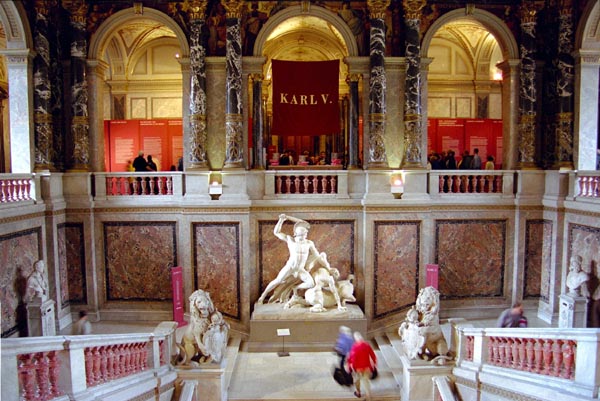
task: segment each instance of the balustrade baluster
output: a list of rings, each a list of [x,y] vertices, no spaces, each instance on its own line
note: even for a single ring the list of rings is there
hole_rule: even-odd
[[[295,176],[294,179],[294,193],[298,194],[301,193],[300,188],[300,176]]]
[[[164,177],[159,177],[158,180],[158,194],[161,195],[164,193]]]
[[[543,369],[542,374],[549,375],[551,375],[552,351],[552,345],[553,341],[549,339],[544,340],[543,351]]]
[[[39,399],[44,400],[50,399],[51,393],[50,388],[49,365],[48,360],[44,352],[40,352],[35,354],[36,362],[35,361],[36,368],[35,368],[37,380],[38,388],[38,395]]]
[[[527,339],[521,338],[519,339],[518,340],[518,368],[521,370],[526,370],[526,363],[527,365],[526,356],[526,349]]]
[[[331,176],[331,191],[332,193],[336,193],[338,192],[337,187],[337,176]]]
[[[107,376],[106,376],[108,380],[111,380],[115,378],[115,358],[114,351],[112,346],[109,346],[107,350]]]
[[[87,386],[90,387],[96,384],[93,371],[93,352],[92,348],[85,348],[84,354],[85,358],[86,378]]]
[[[50,394],[53,398],[57,397],[62,394],[59,387],[60,365],[60,361],[58,357],[58,353],[56,351],[52,351],[48,353],[49,366],[50,386]]]
[[[131,374],[134,368],[133,365],[133,357],[132,359],[133,354],[132,354],[134,345],[130,344],[125,344],[124,347],[124,357],[125,355],[124,362],[125,370],[127,375]]]
[[[173,177],[169,176],[166,181],[167,190],[167,194],[169,195],[173,195]]]
[[[315,194],[319,193],[318,186],[318,176],[314,175],[316,176],[313,176],[313,193]]]
[[[540,373],[542,372],[543,362],[544,361],[543,354],[543,340],[539,339],[535,339],[534,352],[534,370],[532,370],[536,373]]]
[[[575,352],[574,348],[577,344],[571,340],[566,340],[562,347],[562,356],[564,364],[564,368],[561,377],[569,379],[574,379],[574,373],[573,369],[575,360]]]
[[[109,380],[108,375],[108,347],[102,347],[100,351],[101,352],[100,359],[100,366],[101,382],[105,382]]]
[[[563,358],[562,349],[562,340],[555,340],[552,346],[553,367],[552,372],[552,376],[558,377],[561,375],[561,371]]]
[[[35,364],[32,354],[23,354],[18,356],[18,372],[22,387],[22,394],[23,400],[27,401],[37,399],[38,395],[38,391],[36,382],[35,369]]]
[[[496,337],[490,337],[488,343],[488,362],[491,364],[495,365],[497,364],[498,356],[498,351]]]
[[[465,358],[468,362],[473,360],[474,342],[474,337],[472,336],[467,336],[466,339],[466,354]],[[490,354],[489,350],[490,346],[488,343],[488,354]]]
[[[499,357],[498,362],[499,366],[505,366],[506,362],[506,343],[504,339],[499,337],[498,340],[498,351]]]
[[[102,379],[100,369],[101,360],[100,347],[95,347],[94,346],[92,355],[93,365],[93,370],[94,382],[99,385],[102,381]]]
[[[507,363],[506,367],[516,368],[517,367],[518,359],[518,346],[517,342],[515,338],[507,338],[508,347],[507,350]]]
[[[140,354],[141,360],[141,370],[146,370],[148,366],[148,344],[146,343],[141,343],[141,356]]]
[[[122,368],[122,346],[120,345],[116,345],[114,346],[115,354],[115,378],[119,378],[121,377],[123,373]]]
[[[530,372],[533,372],[535,367],[534,364],[535,356],[535,352],[534,347],[536,340],[532,339],[527,339],[526,350],[526,370]]]
[[[444,176],[439,176],[438,179],[438,184],[439,188],[438,189],[439,193],[443,193],[444,191]]]
[[[7,191],[7,183],[5,180],[1,180],[3,181],[0,181],[0,202],[4,203],[8,202]]]

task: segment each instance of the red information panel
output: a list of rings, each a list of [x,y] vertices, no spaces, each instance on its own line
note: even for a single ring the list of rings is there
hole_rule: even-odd
[[[490,122],[491,126],[491,136],[492,140],[495,145],[495,152],[490,152],[494,156],[495,168],[498,169],[502,169],[503,159],[503,126],[501,120],[493,120]]]
[[[453,150],[457,157],[457,162],[465,147],[464,136],[464,119],[439,119],[437,129],[438,146],[440,147],[439,151],[445,150],[443,151]]]
[[[110,152],[110,171],[126,171],[127,160],[133,160],[137,155],[140,148],[139,141],[139,125],[137,120],[115,120],[109,122]]]
[[[185,326],[187,323],[184,318],[184,307],[183,284],[183,274],[182,267],[177,266],[171,268],[172,291],[173,293],[173,320],[178,323],[178,327]]]
[[[465,120],[465,136],[467,149],[469,150],[470,154],[474,154],[474,150],[475,148],[479,149],[479,155],[484,167],[486,159],[490,151],[490,135],[491,128],[488,120],[482,119],[478,119],[474,120]]]
[[[426,286],[431,286],[435,288],[435,289],[439,289],[439,266],[436,264],[427,264],[426,267]]]
[[[438,148],[437,137],[437,119],[428,119],[427,124],[427,140],[428,144],[427,149],[427,156],[435,152],[439,152],[444,149]]]
[[[183,157],[183,129],[182,120],[169,120],[167,123],[168,134],[170,139],[170,161],[166,160],[165,161],[170,163],[164,165],[164,170],[168,170],[166,168],[172,165],[177,166],[180,157]]]
[[[165,169],[164,162],[165,162],[164,157],[170,153],[165,151],[165,147],[168,147],[169,142],[167,139],[168,135],[167,126],[167,120],[139,120],[140,130],[140,138],[142,148],[146,157],[150,155],[160,171]],[[165,167],[168,171],[170,164]]]

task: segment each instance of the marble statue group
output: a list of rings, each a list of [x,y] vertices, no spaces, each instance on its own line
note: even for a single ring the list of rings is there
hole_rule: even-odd
[[[229,324],[225,321],[220,312],[216,310],[209,293],[202,290],[197,290],[189,296],[190,322],[186,327],[182,337],[181,342],[178,344],[179,352],[177,359],[177,365],[196,366],[212,362],[219,363],[223,358],[227,346],[229,333]]]
[[[346,280],[340,280],[339,270],[331,267],[325,252],[319,252],[313,241],[306,239],[310,228],[310,223],[298,218],[281,214],[274,230],[274,235],[286,243],[289,251],[289,258],[276,277],[267,286],[258,300],[258,304],[264,303],[267,295],[273,291],[268,302],[282,302],[285,310],[296,306],[309,307],[311,312],[324,312],[329,308],[336,307],[340,311],[346,311],[346,302],[355,302],[353,282],[354,278],[351,274]],[[293,235],[286,234],[281,231],[286,220],[294,223]]]

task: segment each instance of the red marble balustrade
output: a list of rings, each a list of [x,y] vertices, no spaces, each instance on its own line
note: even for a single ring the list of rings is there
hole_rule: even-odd
[[[279,175],[275,177],[275,194],[337,194],[338,190],[338,180],[336,175]]]
[[[89,387],[108,382],[109,381],[141,372],[148,368],[147,360],[149,343],[138,342],[103,346],[89,347],[85,349],[86,382]]]
[[[0,203],[9,203],[33,200],[32,193],[33,178],[30,176],[8,175],[3,175],[0,179]]]
[[[576,194],[577,197],[583,197],[600,198],[600,176],[596,175],[588,175],[584,173],[579,173],[577,176],[577,181],[579,190]]]
[[[483,193],[498,194],[503,192],[503,175],[492,175],[484,173],[478,174],[470,173],[468,174],[455,174],[439,175],[439,193]]]

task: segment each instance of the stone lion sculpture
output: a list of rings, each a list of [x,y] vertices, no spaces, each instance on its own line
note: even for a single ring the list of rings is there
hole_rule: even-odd
[[[449,355],[449,349],[439,324],[439,291],[430,286],[420,290],[415,305],[407,313],[405,320],[399,327],[398,332],[409,358],[414,359],[418,358],[432,361],[434,363],[443,364],[448,360],[452,359]]]
[[[223,357],[227,346],[229,329],[229,325],[223,318],[220,312],[216,310],[208,292],[201,290],[197,290],[189,296],[190,322],[186,327],[181,341],[178,345],[179,353],[177,360],[177,365],[188,365],[195,366],[211,362],[219,363]]]

